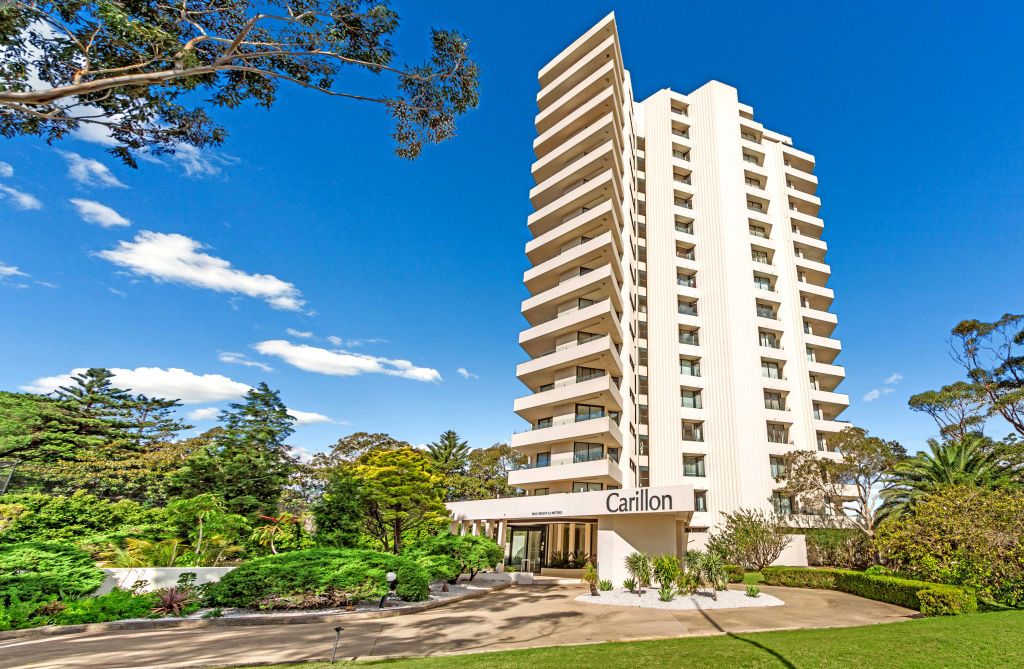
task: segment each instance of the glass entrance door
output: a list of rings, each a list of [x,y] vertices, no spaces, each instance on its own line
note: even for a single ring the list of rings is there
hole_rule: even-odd
[[[511,527],[509,566],[521,571],[539,573],[542,566],[546,535],[544,527]]]

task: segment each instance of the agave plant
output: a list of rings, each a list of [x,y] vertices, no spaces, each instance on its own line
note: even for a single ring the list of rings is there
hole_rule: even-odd
[[[673,600],[677,593],[671,585],[662,586],[659,590],[659,600],[665,602],[669,602]]]
[[[711,587],[713,598],[717,602],[717,593],[719,586],[725,579],[724,561],[718,553],[712,551],[708,551],[702,555],[698,562],[699,572],[704,581]]]
[[[649,587],[652,579],[652,564],[649,556],[643,553],[637,552],[633,552],[626,557],[626,569],[630,576],[637,581],[638,589],[638,595],[642,596],[644,587]]]
[[[599,596],[597,585],[599,581],[599,576],[594,564],[588,561],[584,568],[584,573],[581,578],[581,581],[589,585],[591,596]]]

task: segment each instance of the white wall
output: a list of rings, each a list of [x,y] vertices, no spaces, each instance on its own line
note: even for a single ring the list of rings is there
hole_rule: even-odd
[[[176,585],[181,574],[190,572],[196,574],[195,584],[213,583],[218,581],[235,567],[199,567],[177,568],[148,567],[146,568],[108,568],[102,569],[107,575],[104,581],[94,595],[106,594],[116,587],[124,589],[130,589],[137,583],[141,581],[149,582],[141,591],[147,592]]]

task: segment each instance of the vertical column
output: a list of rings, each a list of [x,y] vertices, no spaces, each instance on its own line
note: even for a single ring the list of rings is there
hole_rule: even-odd
[[[498,543],[501,547],[504,553],[507,547],[507,533],[506,529],[507,521],[503,519],[498,522],[498,535],[496,539]]]
[[[589,522],[585,524],[584,535],[584,540],[586,553],[590,558],[593,562],[595,558],[595,552],[593,546],[593,524]]]
[[[576,523],[568,523],[568,538],[567,555],[576,551],[575,540],[575,533]]]
[[[476,520],[471,523],[471,532],[473,536],[480,536],[480,530],[481,520]]]

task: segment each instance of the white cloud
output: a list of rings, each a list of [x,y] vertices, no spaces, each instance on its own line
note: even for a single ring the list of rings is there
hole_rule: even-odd
[[[247,358],[244,354],[232,352],[221,352],[218,357],[220,361],[230,363],[240,364],[245,366],[258,368],[269,373],[273,371],[271,367],[261,362],[249,360]]]
[[[473,379],[479,379],[478,375],[470,372],[463,367],[461,367],[456,370],[458,374],[460,374],[463,378],[468,379],[472,378]]]
[[[436,369],[414,366],[410,361],[375,357],[338,350],[334,351],[307,345],[297,345],[284,340],[269,340],[254,344],[253,348],[262,354],[276,356],[301,370],[330,375],[347,376],[376,373],[401,377],[426,382],[438,382],[443,379]]]
[[[117,142],[111,134],[110,128],[104,125],[86,122],[81,122],[79,127],[74,134],[75,138],[88,142],[110,147],[117,146]],[[100,112],[99,108],[91,106],[86,106],[76,115],[83,116],[91,115]],[[108,118],[112,122],[117,122],[121,117],[121,115],[114,115]],[[144,154],[137,156],[141,158]]]
[[[308,412],[291,409],[288,409],[287,413],[296,419],[294,423],[295,427],[321,423],[334,423],[335,421],[322,414],[314,412]]]
[[[313,332],[309,331],[299,331],[293,328],[287,328],[286,333],[292,336],[302,338],[310,338],[313,336]]]
[[[82,185],[102,187],[118,187],[127,188],[127,186],[118,180],[104,164],[94,159],[84,157],[74,152],[58,151],[68,163],[68,177]]]
[[[132,223],[113,209],[96,201],[74,198],[70,201],[76,208],[81,218],[86,222],[97,224],[103,227],[129,226]]]
[[[13,167],[8,163],[0,161],[0,177],[8,178],[13,176],[14,172]]]
[[[210,407],[208,408],[202,408],[191,411],[187,415],[188,420],[193,421],[203,421],[215,419],[219,414],[219,410],[216,408]]]
[[[115,249],[96,253],[99,257],[126,268],[138,275],[148,276],[159,282],[164,281],[222,292],[245,295],[261,299],[277,309],[301,311],[305,303],[300,292],[294,285],[269,274],[249,274],[234,268],[227,260],[199,252],[204,246],[199,242],[183,235],[141,231],[131,242],[121,241]]]
[[[0,185],[0,200],[4,195],[8,196],[15,207],[25,210],[36,210],[42,208],[42,202],[32,195],[4,185]]]
[[[50,282],[42,281],[35,281],[36,284],[45,287],[55,289],[59,287],[57,285]]]
[[[179,400],[184,404],[197,404],[238,398],[251,388],[247,385],[218,374],[208,374],[198,375],[180,368],[139,367],[135,369],[111,368],[114,384],[138,394]],[[47,393],[62,385],[71,384],[71,376],[86,372],[86,368],[77,368],[66,374],[39,378],[26,385],[20,386],[21,390],[38,393]]]
[[[900,373],[894,373],[884,381],[885,384],[892,385],[896,384],[904,378]]]
[[[202,149],[186,144],[180,144],[175,147],[175,151],[171,158],[182,167],[186,176],[195,177],[213,176],[220,173],[222,166],[236,164],[240,162],[238,158],[217,152],[210,149]]]
[[[29,276],[29,275],[21,271],[15,266],[9,266],[0,261],[0,279],[12,276]]]
[[[352,348],[361,346],[366,344],[385,343],[389,340],[382,338],[348,339],[345,339],[335,336],[328,336],[327,339],[333,346]]]
[[[880,397],[880,391],[877,389],[872,389],[865,394],[862,399],[865,402],[870,402]]]

